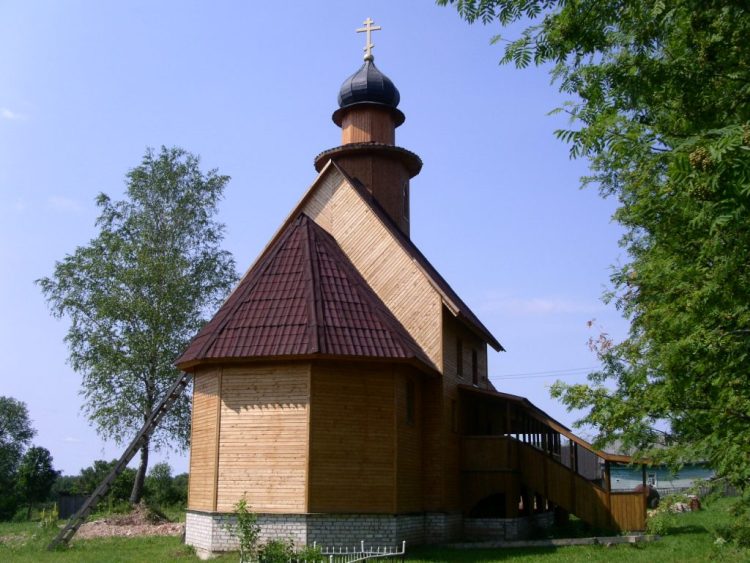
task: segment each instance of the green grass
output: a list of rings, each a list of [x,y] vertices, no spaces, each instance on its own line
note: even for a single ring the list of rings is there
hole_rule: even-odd
[[[462,562],[483,563],[507,561],[554,563],[559,562],[601,561],[609,563],[624,562],[712,562],[717,561],[750,562],[750,550],[737,549],[729,545],[716,545],[714,532],[717,527],[731,521],[727,509],[732,504],[732,499],[721,499],[700,512],[675,515],[667,521],[667,534],[658,542],[608,547],[598,546],[581,546],[554,548],[453,550],[442,548],[415,548],[409,552],[408,563],[433,562]],[[153,537],[74,540],[70,547],[56,552],[46,552],[46,546],[54,532],[41,529],[37,523],[0,523],[0,561],[6,562],[145,562],[198,561],[191,549],[181,544],[179,537]],[[214,561],[237,561],[237,554],[228,554]]]

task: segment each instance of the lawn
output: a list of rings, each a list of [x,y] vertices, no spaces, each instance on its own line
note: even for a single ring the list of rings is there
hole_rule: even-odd
[[[485,563],[510,560],[521,562],[540,562],[544,563],[563,562],[600,561],[610,563],[621,562],[696,562],[717,561],[750,562],[750,550],[737,549],[729,545],[716,545],[714,531],[717,526],[728,523],[731,518],[727,511],[732,499],[721,499],[700,512],[674,515],[661,541],[636,545],[605,546],[581,546],[556,548],[455,550],[443,548],[416,548],[409,551],[408,563],[431,562],[468,562]],[[141,562],[198,561],[197,557],[175,537],[145,538],[116,538],[73,541],[68,549],[48,553],[45,548],[52,534],[41,529],[34,523],[2,523],[0,527],[0,561],[19,562],[55,561],[64,562]],[[237,561],[237,556],[233,554],[221,557],[216,561]]]

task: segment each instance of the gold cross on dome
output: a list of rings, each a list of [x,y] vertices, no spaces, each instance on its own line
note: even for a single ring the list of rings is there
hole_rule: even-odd
[[[372,54],[372,49],[374,45],[371,40],[371,32],[374,31],[381,30],[381,26],[372,26],[373,22],[369,16],[363,23],[365,27],[356,29],[357,33],[366,32],[366,44],[364,48],[365,53],[364,60],[368,60],[372,61],[374,58]]]

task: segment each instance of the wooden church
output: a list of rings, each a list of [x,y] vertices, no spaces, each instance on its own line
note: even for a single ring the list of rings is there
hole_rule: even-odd
[[[629,458],[600,453],[523,398],[498,392],[487,378],[487,347],[501,352],[502,346],[410,240],[410,182],[423,166],[419,156],[395,144],[395,131],[404,121],[397,88],[374,64],[369,37],[372,21],[365,21],[368,39],[364,64],[342,84],[333,120],[342,130],[342,145],[320,153],[314,163],[319,175],[228,299],[175,363],[194,377],[188,513],[185,539],[203,556],[237,547],[223,523],[243,494],[260,521],[263,537],[287,537],[299,544],[358,545],[361,540],[380,545],[434,543],[465,537],[519,538],[529,526],[550,524],[554,514],[573,513],[594,525],[616,529],[643,529],[646,502],[642,493],[611,491],[608,466]]]

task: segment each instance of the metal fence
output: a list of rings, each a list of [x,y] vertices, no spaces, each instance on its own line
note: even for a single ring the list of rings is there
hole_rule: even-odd
[[[358,547],[342,547],[320,548],[321,553],[326,557],[329,563],[350,563],[378,559],[404,561],[405,555],[406,543],[404,540],[399,548],[391,547],[366,547],[363,540]],[[315,542],[312,546],[316,547]]]

